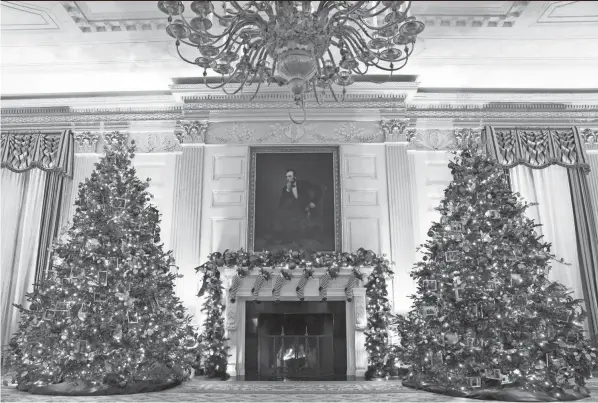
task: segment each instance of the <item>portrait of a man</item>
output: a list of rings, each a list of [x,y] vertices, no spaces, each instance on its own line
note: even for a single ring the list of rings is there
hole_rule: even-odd
[[[337,213],[337,191],[335,191],[335,177],[338,166],[336,153],[330,152],[314,152],[307,148],[302,152],[263,152],[268,149],[252,153],[253,170],[252,197],[253,204],[249,206],[253,216],[254,237],[249,242],[254,251],[268,250],[273,252],[283,249],[303,249],[311,251],[331,252],[337,250]]]

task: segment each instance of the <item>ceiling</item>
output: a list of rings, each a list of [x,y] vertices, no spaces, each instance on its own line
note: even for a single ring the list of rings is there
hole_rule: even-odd
[[[426,23],[426,30],[420,35],[413,58],[400,73],[418,76],[420,88],[439,89],[485,89],[518,90],[556,89],[565,90],[598,89],[598,2],[589,1],[413,1],[412,13]],[[173,40],[165,33],[166,17],[158,10],[156,1],[1,1],[1,95],[37,95],[41,94],[152,91],[167,91],[173,77],[197,77],[203,71],[180,60],[176,55]]]

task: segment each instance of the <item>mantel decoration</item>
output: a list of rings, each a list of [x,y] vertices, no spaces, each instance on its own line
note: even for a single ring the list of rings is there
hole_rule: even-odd
[[[295,124],[305,121],[304,95],[311,91],[319,104],[327,88],[337,102],[343,101],[346,87],[354,82],[353,73],[364,77],[371,68],[391,74],[404,67],[413,52],[417,36],[424,30],[425,25],[410,14],[411,1],[246,1],[193,1],[190,6],[195,16],[189,20],[185,15],[185,6],[182,1],[160,0],[158,4],[159,9],[168,15],[167,34],[176,39],[177,54],[185,61],[203,69],[204,84],[211,89],[221,89],[228,94],[234,95],[255,83],[255,91],[252,98],[258,93],[262,83],[287,85],[293,94],[295,103],[302,108],[304,120],[299,122],[289,115]],[[211,87],[206,80],[208,68],[222,76],[221,83]],[[180,53],[181,43],[199,51],[199,57],[189,58]],[[337,96],[331,84],[342,87],[342,96]],[[229,92],[230,84],[237,87]]]
[[[361,248],[355,253],[312,253],[305,250],[283,250],[273,253],[266,251],[255,253],[242,250],[236,251],[226,250],[222,253],[216,251],[210,255],[207,262],[195,268],[196,272],[204,274],[202,286],[198,296],[209,295],[204,304],[210,318],[207,322],[203,333],[204,343],[209,337],[209,343],[203,345],[201,351],[205,352],[204,361],[222,369],[215,376],[227,378],[222,372],[227,354],[222,319],[224,310],[220,269],[226,268],[236,268],[237,272],[228,291],[228,303],[236,303],[236,294],[242,279],[254,271],[259,273],[252,288],[252,300],[258,304],[258,291],[266,280],[271,279],[275,268],[279,268],[280,272],[274,281],[272,293],[276,302],[280,301],[280,289],[285,280],[291,280],[290,271],[299,270],[303,272],[299,284],[296,289],[298,300],[303,301],[303,291],[306,284],[312,277],[315,269],[325,269],[326,273],[320,279],[318,288],[322,302],[327,301],[326,290],[331,279],[338,277],[339,269],[343,267],[351,267],[353,271],[345,288],[348,303],[352,301],[352,290],[363,277],[360,268],[373,267],[373,271],[367,279],[366,285],[368,328],[366,334],[366,348],[370,365],[368,369],[369,377],[383,379],[388,375],[386,369],[386,359],[388,355],[388,330],[390,307],[387,296],[386,279],[392,276],[391,264],[384,255],[379,257],[372,251]]]

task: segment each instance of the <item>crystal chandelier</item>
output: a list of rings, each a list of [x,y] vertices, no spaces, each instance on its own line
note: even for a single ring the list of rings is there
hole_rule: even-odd
[[[211,89],[221,89],[229,95],[236,94],[244,88],[255,84],[254,98],[263,83],[288,86],[305,117],[304,96],[312,91],[317,102],[329,91],[337,102],[344,100],[347,86],[353,84],[355,75],[365,76],[371,67],[391,74],[405,66],[414,49],[417,35],[424,30],[424,24],[409,15],[410,1],[193,1],[190,7],[195,16],[190,19],[184,15],[185,7],[182,1],[170,1],[160,0],[158,4],[159,9],[168,15],[167,33],[176,40],[177,53],[184,61],[203,68],[204,84]],[[193,48],[200,54],[194,59],[185,57],[181,52],[181,43]],[[220,84],[209,85],[206,76],[209,68],[222,77]],[[342,88],[342,95],[338,95],[332,85]]]

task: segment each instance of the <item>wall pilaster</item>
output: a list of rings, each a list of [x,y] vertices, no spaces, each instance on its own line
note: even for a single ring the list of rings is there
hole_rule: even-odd
[[[194,270],[201,260],[200,249],[202,198],[205,135],[208,127],[207,123],[190,121],[181,121],[175,134],[183,151],[177,156],[174,182],[175,196],[174,200],[173,235],[173,252],[180,272],[185,277],[176,279],[176,291],[188,311],[194,317],[195,325],[199,324],[200,314],[198,302],[196,295],[201,280]]]
[[[412,302],[408,296],[414,293],[415,287],[409,274],[415,260],[415,245],[413,239],[413,221],[411,201],[412,186],[410,174],[409,159],[407,151],[408,143],[405,133],[408,122],[403,119],[381,119],[380,128],[384,134],[385,144],[389,214],[391,254],[391,261],[395,263],[393,267],[394,275],[392,282],[392,301],[393,313],[404,314],[408,312]]]

